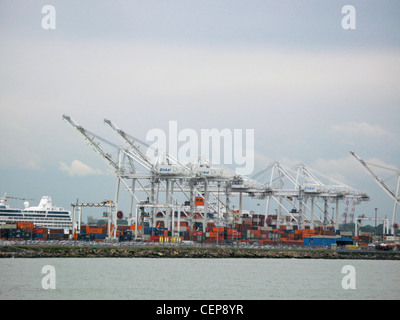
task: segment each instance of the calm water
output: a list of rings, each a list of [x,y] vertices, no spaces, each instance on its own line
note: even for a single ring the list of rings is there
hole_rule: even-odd
[[[284,299],[400,299],[400,261],[394,261],[269,259],[177,259],[77,258],[25,259],[0,259],[0,299],[142,299],[151,300],[192,299],[210,300]],[[346,275],[341,272],[344,265],[353,265],[356,271],[356,289],[343,290],[341,282]],[[46,274],[41,271],[44,265],[54,266],[56,273],[56,289],[42,289],[42,279]]]

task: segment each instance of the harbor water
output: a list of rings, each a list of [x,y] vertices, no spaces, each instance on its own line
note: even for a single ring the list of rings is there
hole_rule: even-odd
[[[72,299],[84,299],[97,300],[101,299],[188,300],[219,300],[322,299],[383,299],[392,300],[400,298],[400,261],[285,259],[209,259],[93,258],[42,258],[38,259],[22,258],[0,259],[0,299],[5,300],[12,299],[16,300],[35,299],[47,300]],[[348,275],[345,266],[353,266],[354,288],[345,288],[342,283]],[[52,266],[55,289],[47,288],[43,285],[44,279],[50,275],[45,266]]]

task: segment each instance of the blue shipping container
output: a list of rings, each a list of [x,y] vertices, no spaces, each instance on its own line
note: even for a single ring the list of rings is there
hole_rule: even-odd
[[[333,244],[341,245],[342,244],[354,244],[354,240],[352,238],[344,237],[307,237],[303,239],[303,245],[308,246],[330,246]]]
[[[94,239],[105,239],[106,238],[106,234],[94,234],[92,235]]]

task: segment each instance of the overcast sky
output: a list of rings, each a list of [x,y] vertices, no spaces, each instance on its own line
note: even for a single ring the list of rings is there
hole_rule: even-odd
[[[115,137],[102,121],[107,117],[129,133],[143,140],[150,129],[159,128],[167,131],[169,121],[177,121],[179,131],[188,127],[200,133],[200,129],[254,129],[255,147],[255,171],[266,168],[272,160],[291,165],[300,162],[370,194],[371,201],[357,209],[356,214],[364,213],[372,217],[377,206],[379,216],[392,216],[393,202],[368,175],[348,151],[353,150],[367,161],[400,169],[400,5],[398,0],[364,1],[254,1],[198,1],[190,0],[170,1],[20,1],[2,0],[0,4],[0,127],[0,192],[17,197],[40,198],[43,194],[52,196],[56,204],[68,208],[73,201],[97,202],[115,197],[115,179],[106,164],[62,118],[63,113],[69,115],[89,130],[111,140]],[[56,11],[56,30],[42,29],[42,6],[52,4]],[[350,3],[356,9],[356,29],[342,29],[342,7]],[[383,178],[393,177],[393,172],[379,171]],[[386,181],[394,188],[396,182],[394,177]]]

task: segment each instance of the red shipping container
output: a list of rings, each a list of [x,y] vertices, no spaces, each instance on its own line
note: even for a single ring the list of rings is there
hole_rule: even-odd
[[[52,234],[62,234],[64,233],[64,229],[49,229],[49,233]]]
[[[131,226],[120,225],[122,226],[118,226],[117,229],[117,230],[121,231],[125,231],[129,229],[130,227]]]

